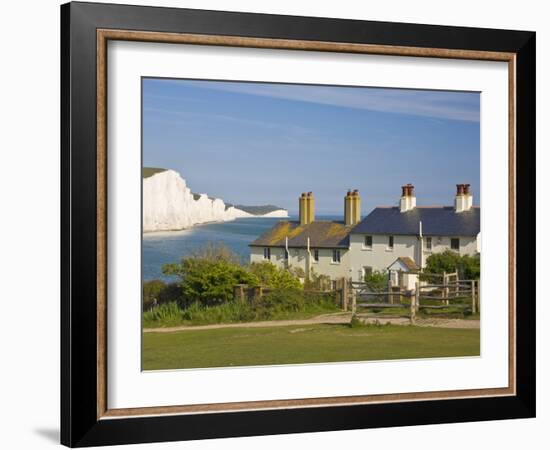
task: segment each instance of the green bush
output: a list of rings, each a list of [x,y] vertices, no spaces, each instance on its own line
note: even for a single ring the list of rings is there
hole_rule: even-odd
[[[332,282],[329,276],[325,275],[319,274],[312,268],[309,278],[305,279],[304,288],[306,289],[327,290],[331,288]]]
[[[302,285],[298,277],[289,270],[277,267],[273,264],[267,261],[249,264],[249,272],[257,279],[256,283],[271,289],[302,289]]]
[[[429,256],[426,261],[426,267],[424,271],[427,274],[442,274],[442,272],[451,273],[457,270],[461,279],[479,279],[480,273],[480,255],[479,253],[473,256],[466,255],[461,256],[456,251],[447,250],[440,253],[436,253]]]
[[[261,298],[260,304],[263,308],[276,311],[291,311],[295,312],[304,310],[306,304],[302,289],[290,288],[288,289],[276,289],[268,293]]]
[[[197,301],[205,305],[209,305],[218,304],[230,301],[233,297],[233,289],[235,284],[245,284],[256,285],[258,282],[257,278],[239,265],[226,261],[222,259],[213,261],[209,259],[191,258],[182,259],[179,264],[167,264],[163,266],[163,272],[167,275],[173,275],[178,277],[183,296],[187,301],[192,302]]]
[[[175,283],[166,283],[161,280],[155,279],[143,283],[143,300],[142,304],[144,312],[152,308],[159,305],[171,302],[175,302],[182,303],[183,301],[181,288]]]
[[[369,288],[375,291],[382,291],[382,292],[387,290],[388,282],[388,274],[383,271],[374,271],[371,273],[365,275],[364,279],[365,283],[369,286]]]
[[[263,296],[260,301],[255,306],[257,319],[265,320],[277,318],[291,317],[293,313],[318,314],[330,312],[334,312],[339,310],[334,293],[328,293],[310,292],[298,289],[277,289],[270,292]]]

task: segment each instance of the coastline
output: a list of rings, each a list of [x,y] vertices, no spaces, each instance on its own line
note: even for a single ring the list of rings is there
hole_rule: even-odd
[[[231,222],[242,219],[272,219],[276,218],[285,219],[289,219],[290,216],[286,210],[278,210],[262,215],[253,215],[237,217],[232,217],[222,220],[218,220],[202,222],[196,223],[188,227],[181,228],[167,229],[147,230],[143,230],[142,233],[144,235],[157,235],[163,233],[173,233],[177,232],[190,231],[194,229],[203,225],[207,225]],[[280,215],[270,215],[274,213],[280,211],[286,211],[286,216]]]

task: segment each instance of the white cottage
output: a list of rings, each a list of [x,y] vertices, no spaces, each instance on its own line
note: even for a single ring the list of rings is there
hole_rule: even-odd
[[[416,206],[416,199],[413,185],[402,186],[402,195],[398,207],[377,207],[355,227],[351,231],[349,235],[352,277],[355,281],[362,279],[365,273],[373,271],[384,271],[400,257],[409,257],[419,268],[424,268],[428,257],[432,254],[450,249],[462,255],[473,255],[479,252],[480,208],[472,205],[472,195],[468,184],[458,184],[454,206]]]
[[[361,220],[361,199],[357,190],[348,192],[344,199],[344,221],[323,221],[315,219],[315,200],[312,193],[303,193],[299,200],[299,221],[282,221],[250,244],[251,262],[269,261],[280,267],[295,267],[303,269],[305,274],[315,273],[328,276],[333,280],[344,277],[360,282],[367,273],[406,266],[400,271],[411,273],[405,280],[414,279],[413,274],[425,267],[426,260],[431,254],[451,249],[463,255],[473,255],[479,252],[480,208],[473,205],[469,184],[458,184],[454,206],[417,206],[413,185],[402,186],[402,194],[398,207],[377,207],[368,216]]]
[[[344,221],[337,221],[315,220],[315,200],[312,192],[304,193],[299,197],[299,221],[280,221],[270,230],[250,244],[251,262],[269,261],[279,267],[286,267],[301,268],[305,274],[313,273],[329,276],[331,280],[351,277],[351,258],[349,250],[349,234],[352,229],[360,220],[360,197],[357,190],[346,193],[344,204]]]

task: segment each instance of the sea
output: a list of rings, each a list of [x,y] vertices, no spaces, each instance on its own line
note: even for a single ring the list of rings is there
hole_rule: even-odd
[[[240,218],[232,221],[197,225],[192,228],[180,231],[144,233],[142,243],[142,260],[143,280],[161,279],[167,281],[174,281],[173,277],[165,276],[162,272],[162,266],[167,263],[175,263],[186,257],[191,256],[203,247],[211,243],[225,245],[241,258],[242,263],[249,262],[250,254],[248,245],[265,232],[274,226],[280,220],[294,220],[298,218],[292,216],[288,219],[274,218]],[[318,219],[325,220],[337,220],[342,218],[335,216],[319,216]]]

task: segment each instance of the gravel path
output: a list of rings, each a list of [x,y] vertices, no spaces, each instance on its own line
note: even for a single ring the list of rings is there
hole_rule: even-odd
[[[160,333],[166,333],[182,331],[188,331],[230,328],[251,328],[302,325],[329,324],[345,324],[350,322],[351,317],[351,313],[338,313],[334,314],[324,314],[312,318],[299,320],[284,320],[252,322],[241,323],[221,324],[182,326],[158,328],[144,328],[142,332],[149,333],[153,332]],[[417,319],[415,325],[425,327],[435,327],[450,328],[471,329],[480,328],[480,320],[448,319],[431,319]],[[377,317],[376,318],[370,317],[366,318],[359,314],[358,317],[362,318],[365,323],[373,323],[401,325],[410,325],[410,320],[406,318],[387,317],[389,318]]]

